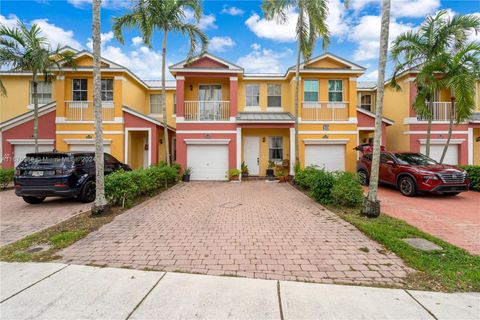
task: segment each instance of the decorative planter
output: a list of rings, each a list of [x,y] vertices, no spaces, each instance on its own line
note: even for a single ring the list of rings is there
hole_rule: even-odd
[[[231,176],[230,179],[230,181],[238,181],[239,180],[239,176]]]
[[[190,180],[190,175],[183,175],[182,180],[184,182],[189,182]]]
[[[266,175],[269,177],[274,177],[274,169],[266,169]]]
[[[279,176],[281,177],[277,177],[279,178],[279,182],[281,183],[285,183],[287,181],[287,177],[285,176]]]

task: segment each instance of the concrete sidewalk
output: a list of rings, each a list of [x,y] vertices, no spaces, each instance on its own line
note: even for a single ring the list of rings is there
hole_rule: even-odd
[[[6,319],[228,319],[478,319],[480,315],[480,293],[451,294],[351,286],[315,284],[285,281],[265,280],[176,273],[169,273],[48,263],[2,263],[0,265],[0,318]]]

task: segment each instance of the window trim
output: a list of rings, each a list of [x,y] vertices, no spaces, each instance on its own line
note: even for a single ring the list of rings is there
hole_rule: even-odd
[[[162,93],[150,93],[149,100],[149,114],[157,115],[161,115],[163,114],[162,105]],[[153,112],[152,109],[152,96],[157,96],[161,97],[159,99],[160,103],[159,104],[159,109],[161,109],[157,112]],[[166,100],[166,96],[165,94],[165,98]]]
[[[113,102],[114,100],[114,79],[112,78],[103,78],[102,77],[101,82],[104,80],[108,80],[112,82],[112,89],[110,90],[105,90],[101,89],[101,96],[103,96],[103,92],[111,92],[112,94],[112,100],[100,100],[103,102]],[[88,85],[87,86],[88,88]]]
[[[282,102],[282,84],[280,83],[267,83],[267,109],[271,109],[270,110],[274,109],[278,110],[283,109]],[[280,104],[277,106],[269,106],[269,97],[280,97]],[[277,86],[280,88],[279,95],[270,95],[269,92],[269,86]]]
[[[328,99],[327,106],[328,108],[335,109],[335,108],[342,109],[346,107],[346,105],[344,101],[344,79],[328,79],[327,86],[327,90],[328,94],[327,99]],[[330,101],[330,92],[337,93],[340,91],[330,91],[329,86],[329,82],[331,81],[340,81],[342,85],[342,92],[341,90],[342,97],[341,101]]]
[[[373,94],[369,93],[361,93],[360,96],[360,108],[361,108],[368,111],[372,111],[373,101]],[[362,98],[365,96],[369,96],[370,98],[370,104],[362,103]],[[368,104],[369,108],[367,109],[363,108],[363,106],[367,106]]]
[[[284,138],[283,136],[269,136],[268,139],[268,157],[269,161],[279,162],[284,160]],[[270,159],[270,150],[282,150],[282,157],[283,159]],[[272,139],[275,138],[280,138],[281,142],[281,149],[279,148],[272,148]]]
[[[260,109],[260,83],[249,83],[245,84],[245,105],[246,109]],[[257,86],[258,88],[258,105],[248,105],[248,96],[249,98],[248,91],[248,86]]]
[[[38,83],[46,83],[46,82],[50,83],[50,101],[46,102],[41,102],[39,101],[38,105],[40,106],[45,105],[53,101],[53,95],[52,97],[53,87],[53,82],[51,81],[46,81],[40,80],[42,81],[38,81]],[[30,85],[29,86],[30,93],[29,94],[29,101],[30,103],[28,107],[32,106],[31,109],[33,109],[34,102],[33,99],[33,82],[31,79],[29,82]],[[40,94],[44,95],[46,93],[42,91],[41,93],[37,91],[37,95]]]
[[[72,94],[72,101],[79,102],[87,102],[88,100],[88,79],[86,78],[73,78],[71,83],[72,87],[71,86],[72,90],[71,92]],[[74,81],[76,80],[85,80],[87,85],[86,86],[86,90],[75,90],[74,87]],[[74,93],[75,91],[86,92],[86,100],[74,100]]]
[[[304,108],[317,108],[319,107],[320,99],[320,83],[319,79],[309,78],[305,79],[303,79],[303,87],[302,106]],[[316,81],[317,83],[317,92],[316,90],[317,96],[317,101],[309,101],[305,100],[305,93],[308,92],[314,92],[312,91],[306,91],[305,88],[305,82],[307,81]]]

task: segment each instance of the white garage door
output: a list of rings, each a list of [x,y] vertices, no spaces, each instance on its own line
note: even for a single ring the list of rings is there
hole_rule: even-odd
[[[35,152],[35,148],[33,144],[27,144],[23,145],[14,145],[14,163],[15,167],[25,158],[27,153],[31,153]],[[44,152],[53,151],[53,144],[41,144],[43,145],[38,145],[38,151],[40,152]]]
[[[331,171],[345,171],[345,145],[305,145],[305,166],[317,166],[326,170]]]
[[[187,145],[187,166],[192,168],[191,179],[194,180],[227,180],[226,176],[228,168],[228,145]]]
[[[445,164],[457,165],[458,163],[458,145],[449,145],[448,149],[443,162]],[[444,149],[444,145],[430,145],[430,153],[429,157],[439,162]],[[420,152],[424,154],[426,154],[426,145],[422,144],[420,148]]]
[[[95,145],[85,144],[71,144],[70,147],[70,151],[74,151],[91,152],[95,152]],[[109,153],[111,153],[111,146],[109,145],[104,145],[104,152]]]

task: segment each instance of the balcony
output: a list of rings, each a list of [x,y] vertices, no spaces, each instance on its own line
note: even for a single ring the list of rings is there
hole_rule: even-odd
[[[93,101],[65,101],[66,111],[65,121],[94,121],[94,112]],[[113,121],[115,117],[114,114],[114,101],[102,101],[102,121]]]
[[[348,107],[348,102],[302,102],[302,121],[345,121],[349,120]]]
[[[451,102],[432,102],[431,105],[432,121],[449,121],[450,119],[450,114],[452,105]],[[427,116],[417,115],[417,120],[422,121],[428,121],[428,117]],[[427,107],[429,105],[427,101],[426,103]]]
[[[230,101],[184,101],[184,121],[203,121],[207,122],[218,121],[230,121]]]

